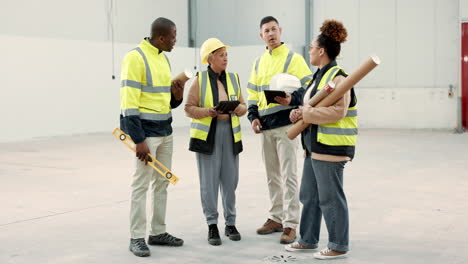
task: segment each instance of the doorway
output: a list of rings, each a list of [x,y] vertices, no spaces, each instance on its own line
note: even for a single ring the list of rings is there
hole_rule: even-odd
[[[462,22],[461,29],[461,33],[462,37],[461,40],[461,110],[462,126],[464,131],[468,131],[468,22]]]

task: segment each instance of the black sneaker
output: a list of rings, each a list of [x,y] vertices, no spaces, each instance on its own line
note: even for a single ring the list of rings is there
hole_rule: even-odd
[[[237,241],[241,240],[241,236],[240,234],[234,225],[227,225],[225,228],[225,235],[230,238],[229,239],[233,241]]]
[[[214,246],[221,245],[222,243],[219,233],[219,232],[218,228],[216,224],[211,224],[210,226],[209,224],[208,239],[208,243]]]
[[[160,234],[156,236],[152,236],[150,235],[148,239],[148,244],[151,245],[162,245],[178,247],[178,246],[182,246],[184,242],[182,239],[175,237],[166,232],[167,233]]]
[[[145,242],[144,238],[139,238],[137,239],[130,239],[130,243],[129,250],[136,256],[141,257],[145,257],[150,256],[150,251]]]

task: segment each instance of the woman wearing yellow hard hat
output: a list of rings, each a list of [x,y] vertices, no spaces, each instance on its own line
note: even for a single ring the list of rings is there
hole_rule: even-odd
[[[242,94],[238,75],[226,71],[228,60],[227,50],[229,46],[224,45],[219,39],[211,38],[203,43],[200,50],[202,64],[209,64],[206,70],[198,73],[190,88],[185,107],[185,111],[188,117],[191,117],[190,142],[189,150],[195,151],[200,182],[200,191],[203,210],[208,226],[208,242],[212,245],[221,245],[221,240],[217,226],[218,222],[218,192],[221,190],[225,222],[225,234],[230,240],[237,241],[242,238],[235,225],[236,220],[235,193],[238,184],[239,164],[238,154],[243,150],[239,117],[245,115],[248,110]]]

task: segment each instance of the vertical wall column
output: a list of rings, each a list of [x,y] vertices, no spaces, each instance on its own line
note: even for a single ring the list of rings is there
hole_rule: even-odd
[[[312,40],[314,24],[313,25],[314,18],[313,20],[314,0],[305,0],[305,34],[304,53],[304,57],[308,65],[310,66],[310,60],[308,50],[309,52],[309,46]]]

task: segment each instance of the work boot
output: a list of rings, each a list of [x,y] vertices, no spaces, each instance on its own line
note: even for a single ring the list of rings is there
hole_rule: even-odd
[[[263,224],[263,226],[257,229],[257,234],[265,235],[266,234],[270,234],[274,232],[282,232],[283,230],[282,224],[280,223],[278,223],[270,219],[266,219],[268,220]]]
[[[225,230],[225,235],[230,238],[229,239],[233,241],[237,241],[241,240],[241,236],[240,234],[234,225],[226,225]]]
[[[210,226],[209,224],[208,239],[208,243],[214,246],[221,245],[222,243],[219,233],[219,232],[218,228],[216,224],[211,224]]]
[[[145,257],[150,256],[150,251],[145,242],[144,238],[139,238],[137,239],[130,239],[129,251],[130,250],[136,256],[141,257]]]
[[[283,232],[280,238],[280,243],[283,244],[288,244],[294,242],[296,238],[296,230],[288,227],[289,228],[284,228]]]
[[[178,246],[182,246],[184,242],[182,239],[175,237],[166,232],[167,233],[160,234],[156,236],[152,236],[150,235],[148,239],[148,244],[151,245],[162,245],[178,247]]]

